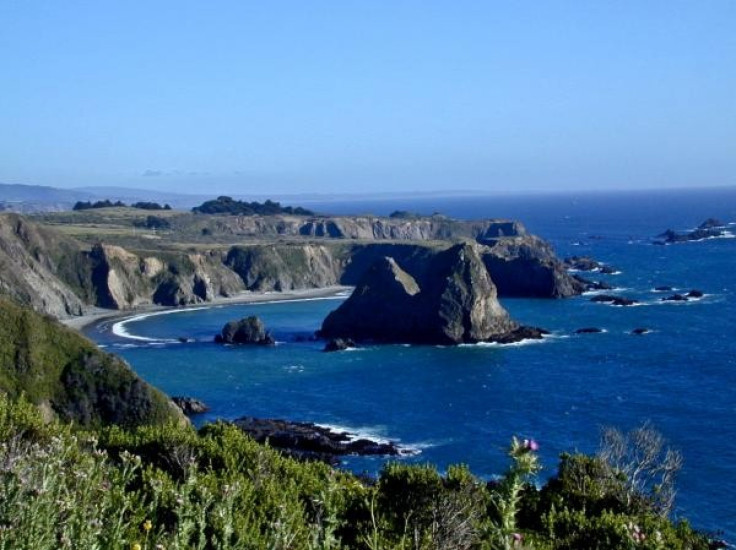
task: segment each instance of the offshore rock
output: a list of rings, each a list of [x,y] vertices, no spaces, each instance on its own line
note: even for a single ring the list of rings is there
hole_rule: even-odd
[[[600,328],[596,327],[586,327],[578,329],[574,332],[577,334],[587,334],[600,333],[604,331]]]
[[[215,336],[215,342],[229,344],[273,345],[275,344],[275,340],[266,330],[261,320],[255,316],[250,316],[237,321],[231,321],[225,324],[220,334]]]
[[[600,303],[604,303],[616,306],[631,306],[636,304],[639,302],[636,300],[613,295],[598,295],[590,299],[591,302]]]
[[[294,422],[284,420],[244,417],[234,421],[233,424],[259,443],[268,443],[270,447],[277,449],[292,457],[307,460],[318,460],[337,465],[339,456],[350,455],[383,455],[396,456],[403,453],[393,442],[378,442],[366,439],[355,439],[345,432],[337,432],[327,428],[310,423]]]
[[[491,337],[488,341],[500,344],[510,344],[520,342],[526,340],[535,340],[542,339],[545,335],[549,334],[549,331],[537,327],[521,326],[513,330],[497,336]]]
[[[684,242],[705,240],[705,239],[722,237],[732,235],[727,230],[725,224],[719,220],[713,218],[709,218],[702,223],[693,231],[683,233],[679,233],[671,229],[667,230],[658,237],[662,240],[656,241],[659,244],[671,244]]]
[[[323,323],[319,336],[327,338],[352,338],[357,341],[372,340],[382,342],[433,344],[454,344],[487,341],[514,331],[518,326],[498,302],[496,289],[481,258],[478,244],[464,243],[435,253],[422,263],[414,266],[413,273],[406,272],[392,257],[382,257],[369,268],[349,298],[336,310],[330,313]]]
[[[353,340],[349,338],[345,339],[341,338],[335,338],[328,341],[323,350],[324,352],[328,352],[343,351],[349,349],[355,348],[356,344]]]
[[[202,401],[195,398],[183,396],[175,396],[170,398],[182,411],[186,415],[200,414],[209,411],[209,407]]]

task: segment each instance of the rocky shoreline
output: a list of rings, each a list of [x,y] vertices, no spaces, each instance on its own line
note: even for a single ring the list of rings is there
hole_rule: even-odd
[[[279,419],[263,419],[246,416],[235,420],[232,423],[257,442],[267,444],[289,456],[302,460],[314,460],[336,465],[340,463],[340,457],[348,455],[371,456],[399,456],[412,454],[394,442],[375,441],[365,438],[355,436],[345,431],[338,431],[331,428],[308,422],[296,422]]]

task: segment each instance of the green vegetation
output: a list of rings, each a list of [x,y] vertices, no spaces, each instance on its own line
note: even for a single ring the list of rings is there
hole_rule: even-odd
[[[165,396],[142,380],[119,358],[101,351],[93,344],[74,331],[62,326],[52,319],[20,307],[0,297],[0,390],[10,398],[25,397],[48,413],[66,421],[74,421],[82,425],[93,426],[116,424],[131,426],[183,419]]]
[[[86,201],[78,201],[74,204],[73,209],[75,211],[91,209],[109,208],[116,207],[124,207],[126,206],[123,202],[119,201],[113,202],[108,199],[94,202]]]
[[[707,549],[710,541],[683,522],[673,524],[643,497],[635,507],[620,499],[625,479],[601,457],[564,456],[558,474],[541,489],[534,488],[535,473],[539,468],[535,442],[514,440],[509,452],[510,469],[498,482],[486,483],[474,477],[465,466],[453,466],[443,476],[429,465],[388,464],[376,480],[363,479],[316,462],[297,462],[251,440],[231,424],[216,423],[198,430],[177,424],[133,428],[109,427],[92,432],[57,423],[44,424],[37,410],[26,401],[0,397],[0,549],[98,548],[118,550],[191,549],[445,549],[580,548]]]
[[[86,201],[77,201],[74,205],[72,210],[76,211],[106,208],[112,208],[127,207],[122,201],[113,202],[108,199],[94,202]],[[167,204],[163,205],[163,206],[155,202],[147,202],[144,201],[131,204],[130,208],[148,210],[171,210],[171,206]]]
[[[309,216],[315,213],[301,207],[281,206],[280,203],[268,200],[263,203],[239,201],[227,196],[221,196],[216,199],[207,201],[191,210],[196,213],[212,214],[245,215],[245,216],[258,215],[275,215],[279,214],[298,215]]]

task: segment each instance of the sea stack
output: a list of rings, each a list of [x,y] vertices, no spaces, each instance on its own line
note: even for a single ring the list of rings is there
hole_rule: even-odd
[[[488,341],[514,331],[519,327],[498,302],[496,289],[481,258],[478,244],[462,243],[436,253],[410,273],[390,257],[379,258],[366,272],[350,297],[336,310],[330,313],[323,323],[320,336],[327,338],[351,338],[357,341],[367,341],[448,345]]]

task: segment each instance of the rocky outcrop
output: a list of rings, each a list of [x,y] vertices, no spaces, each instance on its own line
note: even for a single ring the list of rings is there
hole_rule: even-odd
[[[188,416],[197,414],[201,414],[209,411],[209,407],[202,401],[193,397],[179,396],[175,396],[171,398],[172,402],[178,406],[182,411],[182,412]]]
[[[662,298],[661,297],[661,301],[672,302],[685,302],[689,301],[693,299],[699,299],[704,297],[704,293],[699,290],[692,290],[685,294],[676,293],[666,297]]]
[[[611,266],[599,262],[587,256],[573,256],[564,259],[563,263],[568,270],[592,272],[599,272],[605,274],[614,274],[618,271]]]
[[[264,419],[244,417],[234,421],[233,424],[259,443],[266,443],[270,446],[298,459],[323,461],[332,464],[337,464],[340,456],[349,455],[369,456],[373,455],[394,456],[404,454],[396,444],[391,442],[378,442],[363,438],[355,438],[344,432],[337,432],[330,429],[310,423],[293,422],[284,420]]]
[[[559,298],[577,295],[588,289],[587,285],[569,274],[562,262],[557,258],[549,244],[537,237],[529,235],[528,236],[499,239],[482,252],[483,260],[498,290],[499,297],[532,297]]]
[[[636,300],[614,295],[599,295],[591,298],[590,301],[597,303],[603,303],[615,306],[630,306],[634,305],[639,302]]]
[[[670,244],[694,241],[699,241],[714,238],[732,236],[732,234],[727,228],[725,224],[719,220],[713,218],[709,218],[699,225],[695,230],[687,232],[677,232],[671,229],[667,230],[659,236],[659,240],[655,241],[658,244]]]
[[[355,348],[356,344],[353,340],[349,338],[345,339],[341,338],[333,338],[328,341],[322,351],[327,352],[346,351],[344,350]]]
[[[450,238],[463,233],[486,244],[476,246],[501,296],[561,297],[579,294],[587,287],[567,273],[547,242],[527,233],[519,223],[506,221],[458,222],[438,216],[416,220],[357,218],[324,218],[325,227],[310,226],[309,233],[345,231],[346,239],[333,238],[319,243],[301,241],[269,242],[196,252],[177,249],[134,250],[106,243],[85,245],[51,228],[39,226],[18,215],[0,215],[0,291],[37,310],[58,317],[81,314],[86,304],[123,310],[150,304],[177,306],[207,302],[218,296],[228,296],[244,291],[281,291],[337,285],[356,285],[374,262],[385,256],[391,257],[410,273],[418,272],[437,253],[452,246],[447,240],[433,241],[428,238]],[[349,239],[352,231],[368,219],[372,220],[367,241],[359,242]],[[248,223],[259,225],[273,222],[266,218],[252,217]],[[304,223],[317,223],[317,219],[297,218]]]
[[[57,232],[40,227],[15,214],[2,214],[0,218],[0,293],[8,296],[17,302],[31,307],[37,311],[59,317],[82,314],[87,288],[83,288],[89,268],[78,243]]]
[[[403,342],[410,343],[441,344],[471,343],[485,341],[508,333],[518,328],[498,302],[496,289],[481,258],[479,245],[467,244],[454,245],[449,249],[437,252],[412,273],[407,272],[392,257],[384,257],[371,266],[350,297],[324,320],[320,335],[327,338],[351,338],[357,341]]]
[[[224,234],[245,237],[272,238],[294,238],[343,239],[367,241],[426,241],[472,239],[482,243],[490,242],[498,238],[527,235],[522,223],[510,220],[486,220],[472,221],[456,220],[439,215],[407,219],[370,216],[312,216],[308,217],[281,215],[278,216],[228,216],[209,219],[206,228],[210,234]]]
[[[255,316],[250,316],[237,321],[231,321],[225,324],[220,334],[215,336],[215,342],[227,344],[275,345],[275,341],[259,318]]]
[[[90,253],[93,267],[92,282],[96,292],[95,304],[104,307],[124,310],[151,303],[170,306],[188,305],[210,301],[217,295],[228,296],[244,289],[243,283],[237,275],[223,265],[223,259],[221,253],[188,253],[176,254],[161,252],[159,256],[136,254],[114,245],[98,244],[93,247]]]
[[[269,290],[283,291],[302,288],[317,288],[339,284],[343,268],[343,263],[335,248],[317,244],[282,244],[280,245],[267,245],[237,246],[230,249],[225,259],[225,265],[238,275],[247,289],[260,291]]]

